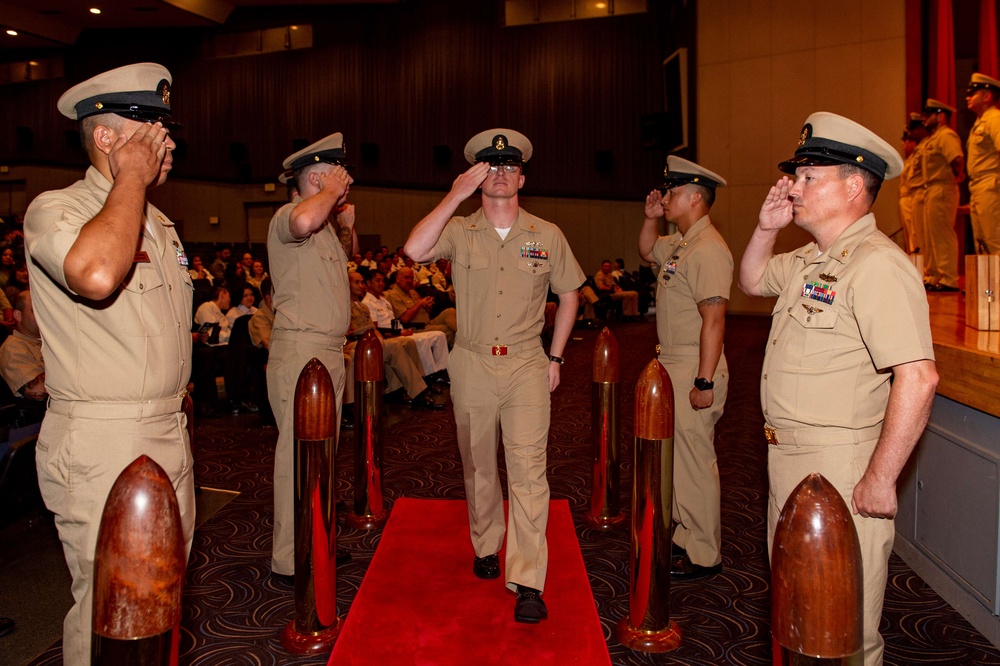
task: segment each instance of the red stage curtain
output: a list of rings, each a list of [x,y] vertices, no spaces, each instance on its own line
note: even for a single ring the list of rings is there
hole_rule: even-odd
[[[997,32],[996,11],[995,0],[980,0],[979,43],[978,71],[996,79],[1000,73],[1000,66],[998,66],[998,53]]]
[[[928,96],[956,107],[956,92],[953,19],[951,0],[934,0],[931,13],[929,38],[930,48],[928,87]],[[954,117],[951,124],[954,126]]]

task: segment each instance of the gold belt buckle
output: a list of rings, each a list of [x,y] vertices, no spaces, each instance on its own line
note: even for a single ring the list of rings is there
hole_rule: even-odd
[[[507,345],[496,345],[491,348],[491,352],[493,356],[507,356]]]
[[[769,445],[773,446],[778,445],[778,441],[775,429],[765,424],[764,431],[765,437]]]

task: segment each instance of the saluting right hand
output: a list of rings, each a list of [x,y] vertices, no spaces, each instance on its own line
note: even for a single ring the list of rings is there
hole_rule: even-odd
[[[109,165],[113,179],[117,179],[119,174],[129,174],[141,177],[144,183],[148,186],[158,181],[161,166],[167,150],[167,131],[161,123],[152,124],[148,122],[140,126],[129,138],[122,132],[108,153]]]
[[[784,176],[770,189],[761,209],[758,222],[758,226],[764,231],[782,229],[793,221],[793,209],[789,194],[793,184],[789,176]]]
[[[335,165],[331,170],[318,173],[319,185],[320,192],[328,192],[336,196],[336,205],[343,203],[346,197],[349,187],[353,180],[344,167],[340,165]]]
[[[664,212],[662,204],[662,194],[658,189],[654,189],[647,195],[645,203],[645,215],[646,219],[656,219],[663,216]]]
[[[463,200],[473,195],[485,180],[489,172],[490,165],[485,162],[480,162],[473,165],[465,172],[457,177],[453,183],[452,190],[455,195],[460,196]]]

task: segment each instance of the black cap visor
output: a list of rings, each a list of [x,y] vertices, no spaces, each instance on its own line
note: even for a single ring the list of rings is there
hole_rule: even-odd
[[[346,169],[351,168],[345,163],[346,155],[342,149],[333,149],[307,155],[299,158],[292,163],[289,168],[292,170],[296,170],[312,164],[323,163],[342,166]]]
[[[880,178],[884,179],[888,166],[887,162],[870,151],[838,142],[813,137],[804,145],[797,149],[793,158],[779,163],[778,167],[782,172],[793,174],[797,168],[805,166],[830,166],[844,164],[852,164],[871,172]]]

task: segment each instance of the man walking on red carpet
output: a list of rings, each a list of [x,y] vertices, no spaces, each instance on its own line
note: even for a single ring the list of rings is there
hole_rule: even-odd
[[[533,154],[529,139],[510,129],[494,129],[479,133],[465,146],[465,156],[473,166],[457,178],[441,203],[412,230],[404,252],[419,263],[444,257],[452,261],[457,313],[457,332],[449,363],[458,442],[462,458],[471,535],[475,553],[473,573],[481,579],[500,577],[499,552],[504,541],[505,523],[496,452],[502,429],[509,489],[511,529],[507,533],[506,586],[517,593],[513,619],[534,624],[548,616],[542,596],[547,568],[546,530],[549,505],[549,489],[546,477],[546,449],[550,417],[549,393],[559,385],[562,354],[577,313],[577,290],[585,277],[560,229],[519,209],[518,192],[524,183],[523,166]],[[544,353],[540,337],[549,287],[559,300],[549,356]],[[470,217],[452,217],[460,204],[481,188],[482,207]]]

